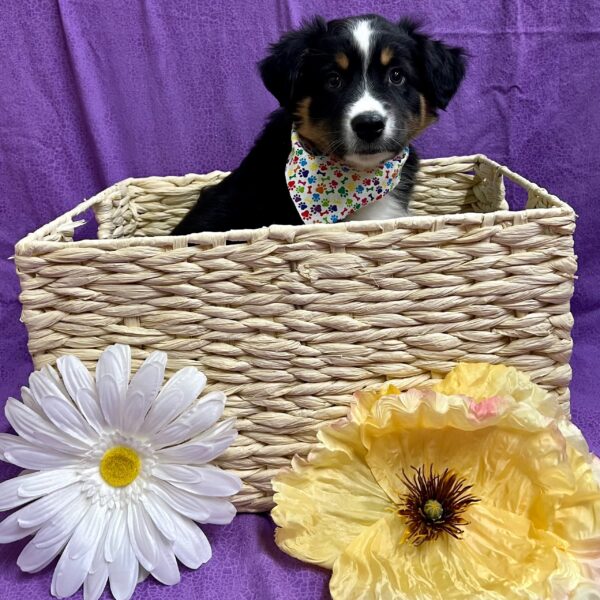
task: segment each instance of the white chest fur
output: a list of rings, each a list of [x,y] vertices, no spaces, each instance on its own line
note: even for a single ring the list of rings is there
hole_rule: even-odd
[[[406,201],[402,201],[399,197],[401,193],[397,187],[380,200],[366,206],[345,219],[345,221],[376,220],[394,219],[410,215]]]

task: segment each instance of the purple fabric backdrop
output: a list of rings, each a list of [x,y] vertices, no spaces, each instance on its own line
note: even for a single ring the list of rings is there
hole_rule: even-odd
[[[597,240],[600,218],[595,202],[600,183],[598,104],[600,100],[600,5],[597,1],[473,0],[358,1],[276,0],[180,0],[153,2],[111,0],[24,0],[0,5],[0,403],[25,383],[31,368],[24,327],[19,323],[18,283],[10,257],[15,241],[109,184],[128,176],[180,174],[233,168],[244,155],[274,102],[260,84],[254,65],[277,35],[317,12],[329,18],[376,11],[394,19],[407,13],[423,18],[429,31],[468,49],[471,58],[467,81],[448,111],[419,144],[424,157],[483,152],[569,201],[580,215],[576,240],[580,276],[572,306],[576,321],[572,413],[597,452],[600,448],[599,408],[596,373],[600,370],[600,252]],[[214,549],[214,559],[196,573],[184,571],[181,585],[171,589],[149,581],[137,589],[136,598],[155,598],[318,599],[327,596],[327,572],[305,566],[279,552],[272,541],[273,526],[267,516],[242,515],[226,528],[206,527]],[[14,563],[23,543],[0,547],[0,598],[48,598],[51,569],[34,576],[21,574]],[[16,469],[1,465],[0,479],[16,474]],[[9,429],[1,415],[0,432]]]

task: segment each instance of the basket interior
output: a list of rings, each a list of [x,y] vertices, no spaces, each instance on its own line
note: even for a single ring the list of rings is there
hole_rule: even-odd
[[[467,213],[486,213],[520,207],[523,203],[521,198],[527,196],[527,208],[536,208],[546,206],[556,206],[556,199],[542,189],[494,162],[481,155],[473,156],[423,160],[417,176],[410,204],[410,214],[417,216],[438,216]],[[225,172],[216,171],[206,175],[187,175],[183,177],[154,177],[125,180],[110,190],[94,207],[99,225],[98,238],[105,239],[169,235],[172,230],[197,200],[203,187],[217,183],[226,176]],[[506,196],[505,177],[514,183],[512,197],[508,203]]]
[[[109,218],[111,222],[108,228],[101,227],[100,237],[128,237],[168,235],[196,201],[203,187],[219,182],[228,173],[216,172],[209,175],[192,178],[183,185],[173,185],[173,180],[157,178],[131,180],[125,189],[121,188],[121,195],[112,199]],[[452,162],[436,161],[423,161],[412,196],[410,210],[413,215],[439,215],[469,212],[487,212],[508,208],[501,176],[496,176],[489,164],[468,158]]]

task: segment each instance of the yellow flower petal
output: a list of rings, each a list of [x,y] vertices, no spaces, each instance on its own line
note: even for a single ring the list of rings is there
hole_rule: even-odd
[[[363,600],[378,600],[383,598],[398,600],[464,600],[468,598],[499,600],[519,597],[513,594],[510,579],[502,582],[489,566],[478,557],[474,561],[461,559],[471,559],[470,553],[462,553],[464,543],[450,538],[441,538],[435,542],[416,547],[398,542],[402,535],[404,527],[399,517],[389,516],[380,521],[353,541],[335,564],[330,584],[330,590],[333,598],[359,598]],[[510,540],[518,542],[518,538],[511,532]],[[488,589],[482,587],[481,581],[488,582]],[[460,553],[455,552],[457,544],[461,544]],[[493,584],[497,590],[490,589]]]
[[[401,393],[401,390],[392,384],[386,383],[376,390],[363,391],[355,393],[354,397],[354,401],[350,406],[349,415],[349,419],[355,423],[363,423],[370,415],[372,407],[383,397],[389,396],[394,397]]]
[[[600,584],[588,582],[581,584],[573,591],[568,596],[569,600],[600,600]]]
[[[470,407],[463,398],[432,393],[411,394],[403,393],[396,397],[384,396],[377,404],[361,429],[361,441],[367,452],[366,461],[377,481],[390,497],[397,501],[406,490],[402,480],[402,469],[432,465],[435,471],[442,472],[448,466],[468,479],[481,494],[496,498],[508,508],[516,510],[524,506],[543,506],[548,486],[556,494],[572,493],[576,484],[565,460],[566,444],[556,427],[548,427],[551,421],[527,405],[515,405],[511,412],[490,417],[481,421],[474,417]]]
[[[484,363],[460,363],[451,371],[447,374],[443,381],[432,388],[438,392],[448,395],[461,394],[477,400],[481,400],[496,396],[513,398],[519,402],[527,402],[546,416],[555,417],[561,413],[557,403],[541,388],[532,382],[526,374],[512,367],[507,367],[503,365],[492,365]]]
[[[334,568],[330,588],[334,598],[439,599],[466,598],[491,599],[584,598],[600,578],[600,469],[597,461],[592,461],[581,432],[561,416],[555,403],[548,401],[545,393],[516,370],[486,365],[462,365],[439,387],[446,393],[413,389],[402,392],[390,384],[377,391],[358,394],[347,424],[325,430],[319,441],[321,448],[305,462],[298,462],[275,498],[280,515],[279,545],[296,557]],[[401,474],[429,465],[438,475],[448,468],[469,486],[468,493],[479,501],[460,510],[466,522],[456,521],[463,539],[453,539],[447,532],[413,547],[407,526],[404,499],[409,491]],[[356,515],[369,515],[358,524]]]
[[[555,535],[564,540],[568,544],[569,554],[575,558],[581,566],[584,573],[590,580],[600,582],[600,497],[598,481],[594,466],[587,456],[579,454],[573,447],[567,449],[569,463],[576,476],[576,491],[572,494],[558,499],[554,513],[554,517],[548,529]]]
[[[531,535],[531,523],[524,517],[498,510],[492,510],[482,505],[473,505],[469,511],[470,524],[462,540],[445,537],[416,547],[398,542],[402,537],[404,526],[400,518],[394,515],[384,517],[353,540],[334,565],[330,588],[333,599],[358,598],[365,600],[393,599],[398,600],[462,600],[473,598],[480,600],[527,600],[565,597],[553,595],[556,590],[564,590],[565,594],[576,586],[582,578],[565,552],[550,545],[545,538],[538,539]]]
[[[334,425],[322,429],[318,435],[323,447],[311,453],[308,461],[296,458],[292,464],[292,468],[282,472],[273,479],[274,499],[277,505],[272,512],[273,519],[280,528],[276,533],[276,542],[287,553],[303,560],[331,568],[338,556],[353,539],[390,509],[390,500],[377,484],[364,460],[364,448],[360,445],[356,424],[341,428]]]

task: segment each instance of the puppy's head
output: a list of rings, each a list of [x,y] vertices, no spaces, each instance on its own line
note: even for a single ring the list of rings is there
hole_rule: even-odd
[[[292,114],[299,134],[321,153],[335,156],[350,164],[361,167],[373,166],[395,155],[436,118],[438,109],[444,109],[457,90],[465,71],[464,52],[459,48],[449,47],[422,34],[414,23],[406,19],[396,25],[375,14],[327,22],[317,17],[298,30],[289,33],[271,47],[270,53],[259,65],[264,84],[284,108]]]

